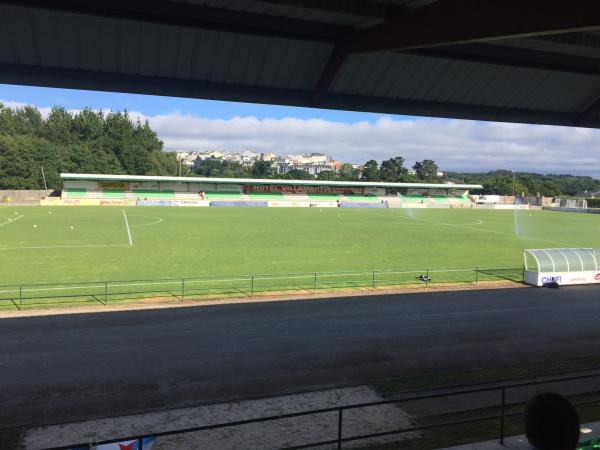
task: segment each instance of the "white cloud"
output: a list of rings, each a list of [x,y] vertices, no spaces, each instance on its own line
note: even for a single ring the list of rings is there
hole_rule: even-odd
[[[237,151],[251,149],[280,153],[323,152],[343,161],[363,162],[369,159],[381,160],[398,155],[404,156],[408,163],[427,158],[434,159],[444,170],[471,171],[485,171],[500,168],[547,173],[566,173],[600,175],[600,131],[577,128],[422,118],[399,120],[388,117],[379,118],[374,122],[341,123],[317,119],[306,120],[293,118],[259,120],[253,117],[236,117],[226,120],[212,120],[176,112],[171,114],[147,117],[169,150],[187,150],[211,148]]]
[[[443,170],[469,171],[484,171],[501,168],[544,173],[568,173],[600,176],[600,130],[577,128],[439,119],[417,118],[406,120],[395,119],[391,116],[380,116],[373,122],[342,123],[319,119],[284,118],[280,119],[258,119],[254,117],[234,117],[230,119],[208,119],[176,111],[165,115],[148,116],[138,112],[130,112],[133,118],[147,119],[164,143],[167,150],[203,150],[207,148],[240,151],[251,149],[282,154],[289,153],[320,152],[329,154],[342,161],[363,162],[369,159],[383,160],[398,155],[404,156],[409,166],[416,160],[434,159]],[[1,101],[6,105],[15,107],[23,105],[15,102]],[[40,108],[46,114],[50,108]]]

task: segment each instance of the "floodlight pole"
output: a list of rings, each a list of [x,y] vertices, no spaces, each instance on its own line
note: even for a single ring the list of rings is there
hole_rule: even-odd
[[[43,176],[44,189],[47,190],[47,186],[44,170],[43,166],[39,166],[41,167],[42,178]]]
[[[513,198],[515,195],[515,173],[516,172],[512,171],[512,192]]]

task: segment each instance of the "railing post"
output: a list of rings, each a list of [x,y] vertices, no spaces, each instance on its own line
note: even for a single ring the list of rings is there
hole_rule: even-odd
[[[342,449],[342,428],[343,414],[343,410],[340,408],[338,411],[338,428],[337,445],[337,449],[340,450]]]
[[[22,310],[22,286],[19,286],[19,310]]]
[[[523,266],[522,269],[522,282],[526,281],[525,280],[525,266]]]
[[[425,283],[427,289],[429,282],[429,269],[426,269],[426,278]]]
[[[316,295],[317,281],[317,274],[315,271],[314,276],[313,293],[313,295]]]
[[[475,283],[477,286],[478,282],[478,267],[476,267],[475,270]]]
[[[143,438],[139,437],[141,438],[138,438],[138,445],[137,450],[143,450]]]
[[[501,404],[500,425],[500,444],[504,446],[504,431],[505,407],[506,393],[506,389],[504,386],[501,391]]]
[[[375,286],[375,271],[372,271],[372,288],[376,287]]]
[[[251,278],[251,297],[253,297],[254,293],[254,275],[252,275]]]
[[[185,295],[185,278],[182,278],[181,291],[181,301],[184,301]]]

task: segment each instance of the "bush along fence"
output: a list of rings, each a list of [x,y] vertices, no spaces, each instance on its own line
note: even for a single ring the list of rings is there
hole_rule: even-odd
[[[251,297],[277,293],[312,294],[357,289],[364,290],[381,288],[429,286],[436,284],[477,284],[481,282],[504,280],[523,282],[523,267],[475,268],[354,271],[346,272],[320,272],[281,274],[261,274],[230,276],[213,276],[142,280],[82,282],[73,283],[0,285],[0,308],[16,308],[20,310],[29,307],[47,307],[65,304],[97,303],[107,305],[111,302],[136,299],[163,298],[170,298],[181,301],[199,299],[237,297]]]

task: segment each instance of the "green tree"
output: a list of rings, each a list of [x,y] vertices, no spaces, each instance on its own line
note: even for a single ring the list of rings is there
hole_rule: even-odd
[[[272,161],[269,161],[261,159],[257,159],[253,164],[251,171],[252,176],[256,178],[269,178],[273,176],[275,172],[274,168],[272,166]]]
[[[408,170],[404,166],[404,158],[399,156],[386,160],[382,161],[381,165],[379,169],[379,178],[381,181],[392,182],[396,182],[405,181],[408,174]]]
[[[437,172],[438,174],[438,166],[433,160],[425,159],[422,161],[418,161],[414,163],[413,169],[420,180],[427,181],[433,181],[438,179]]]
[[[312,175],[306,170],[297,169],[293,169],[291,170],[285,174],[287,179],[292,179],[307,180],[314,179],[313,175]]]
[[[178,166],[174,153],[163,152],[163,144],[147,122],[133,122],[125,111],[107,114],[86,109],[73,114],[60,107],[53,108],[45,120],[34,107],[11,109],[0,104],[0,186],[12,189],[38,189],[44,187],[41,172],[43,166],[49,188],[58,189],[62,187],[59,172],[135,174],[150,175],[175,175]]]
[[[365,181],[379,181],[379,175],[378,164],[376,160],[370,160],[365,163],[362,174],[361,179]]]
[[[340,180],[345,181],[357,181],[359,178],[359,171],[358,169],[354,169],[351,164],[345,163],[340,168],[338,176]]]
[[[193,171],[197,174],[204,177],[242,178],[250,176],[249,175],[248,171],[237,162],[224,160],[213,157],[202,160],[201,158],[196,160],[193,167]]]
[[[323,171],[322,171],[317,174],[317,178],[318,180],[329,181],[333,181],[338,180],[339,177],[337,173],[333,170],[325,170]]]

